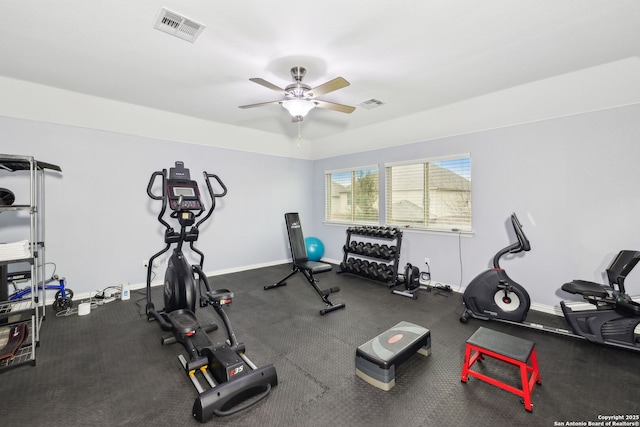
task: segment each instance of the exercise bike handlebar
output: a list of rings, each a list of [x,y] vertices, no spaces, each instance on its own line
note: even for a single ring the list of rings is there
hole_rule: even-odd
[[[518,241],[515,243],[506,247],[501,250],[494,256],[493,263],[493,267],[496,269],[501,269],[499,262],[500,258],[506,254],[509,253],[515,254],[524,251],[530,251],[531,247],[529,241],[526,236],[523,230],[520,222],[515,213],[511,213],[511,219],[512,225]]]

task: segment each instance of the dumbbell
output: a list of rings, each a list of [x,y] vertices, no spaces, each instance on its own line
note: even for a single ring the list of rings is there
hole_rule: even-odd
[[[390,280],[392,276],[392,270],[389,266],[385,264],[379,269],[379,280],[384,281],[386,281],[385,282]]]
[[[366,275],[369,277],[374,278],[376,277],[376,273],[378,269],[378,263],[376,262],[370,262],[366,270]]]
[[[391,251],[388,245],[384,244],[382,244],[379,249],[379,256],[380,258],[389,259],[390,257]]]
[[[347,267],[349,272],[354,273],[358,271],[358,267],[360,263],[360,261],[359,259],[351,258],[347,260]]]
[[[372,245],[372,248],[371,255],[377,258],[379,258],[381,257],[380,244],[376,243]]]
[[[363,266],[363,261],[359,259],[355,259],[352,266],[354,274],[360,274],[362,270]]]
[[[362,252],[364,255],[371,256],[373,253],[373,247],[372,243],[368,242],[364,244]]]

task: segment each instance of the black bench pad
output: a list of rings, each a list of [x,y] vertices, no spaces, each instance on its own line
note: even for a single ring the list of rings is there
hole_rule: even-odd
[[[326,263],[314,261],[307,261],[305,262],[296,262],[295,265],[301,269],[308,270],[315,274],[316,273],[320,273],[330,271],[332,270],[332,266]]]
[[[481,327],[468,339],[467,343],[485,350],[500,354],[511,359],[521,362],[527,362],[535,345],[533,342],[517,337],[493,330]]]

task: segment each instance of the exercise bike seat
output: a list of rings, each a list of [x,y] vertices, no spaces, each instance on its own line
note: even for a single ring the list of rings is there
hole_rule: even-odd
[[[561,288],[565,291],[574,294],[578,294],[582,295],[586,297],[592,297],[607,298],[610,296],[606,286],[597,283],[583,280],[574,280],[564,284]]]
[[[173,330],[177,333],[184,334],[192,332],[199,327],[199,323],[193,311],[186,309],[179,309],[165,314],[165,316],[172,326]]]

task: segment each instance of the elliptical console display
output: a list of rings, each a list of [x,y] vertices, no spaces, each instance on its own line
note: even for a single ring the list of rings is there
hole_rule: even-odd
[[[190,174],[189,170],[185,168],[183,162],[176,162],[176,166],[170,169],[170,175],[166,182],[167,195],[169,202],[169,206],[173,211],[188,210],[196,210],[201,211],[203,210],[198,186],[197,182],[190,179]]]

